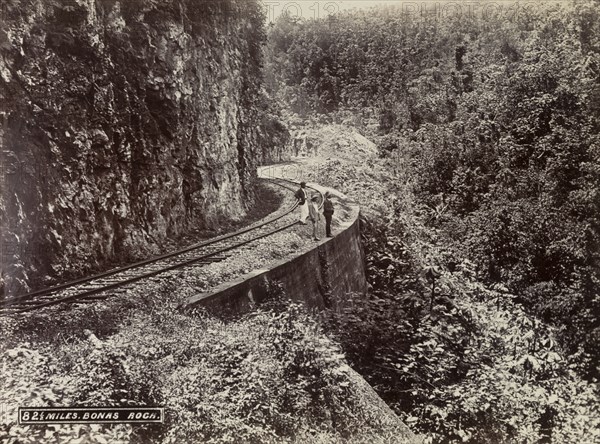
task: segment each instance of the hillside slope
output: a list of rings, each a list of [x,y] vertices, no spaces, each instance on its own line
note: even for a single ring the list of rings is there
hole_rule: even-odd
[[[460,257],[453,269],[444,262],[457,258],[450,254],[443,231],[429,223],[433,212],[414,194],[414,181],[408,160],[400,157],[382,157],[352,126],[307,124],[301,131],[315,141],[317,155],[304,160],[296,170],[305,174],[308,181],[315,181],[338,189],[360,204],[364,222],[361,226],[367,263],[368,295],[348,295],[340,301],[346,308],[330,312],[328,335],[341,345],[350,366],[362,375],[404,423],[430,443],[463,442],[474,444],[507,442],[598,443],[598,385],[596,380],[586,381],[582,374],[582,366],[558,340],[560,330],[543,321],[519,304],[519,296],[498,285],[486,285],[475,271],[475,264]]]

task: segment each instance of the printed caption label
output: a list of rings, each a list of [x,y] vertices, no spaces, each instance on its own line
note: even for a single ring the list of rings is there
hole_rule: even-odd
[[[91,424],[114,423],[162,423],[164,419],[164,408],[160,407],[147,407],[139,408],[135,407],[113,408],[97,407],[99,408],[67,408],[19,407],[19,424],[25,425],[40,424]]]

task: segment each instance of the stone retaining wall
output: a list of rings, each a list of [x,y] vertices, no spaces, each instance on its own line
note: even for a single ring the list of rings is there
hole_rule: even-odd
[[[330,295],[343,296],[349,292],[366,293],[367,289],[364,254],[360,240],[360,225],[357,210],[356,217],[351,221],[333,238],[323,240],[315,244],[315,248],[293,259],[284,261],[269,269],[259,269],[217,287],[210,293],[203,293],[190,298],[187,303],[187,307],[202,306],[223,314],[240,314],[250,311],[254,306],[267,298],[273,285],[280,285],[291,299],[302,302],[311,308],[320,309],[330,304]]]

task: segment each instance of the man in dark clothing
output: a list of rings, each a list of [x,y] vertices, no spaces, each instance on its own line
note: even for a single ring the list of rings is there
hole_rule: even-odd
[[[326,191],[324,201],[323,208],[326,224],[326,237],[333,237],[331,231],[331,227],[332,217],[334,212],[334,208],[333,204],[330,199],[330,193]]]

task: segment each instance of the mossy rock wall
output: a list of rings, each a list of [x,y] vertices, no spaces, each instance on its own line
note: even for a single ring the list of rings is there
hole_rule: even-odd
[[[3,282],[7,295],[50,282],[50,278],[67,277],[95,270],[113,262],[156,252],[163,239],[197,228],[212,228],[225,218],[240,219],[254,200],[252,185],[256,172],[258,116],[255,107],[260,86],[260,46],[264,35],[262,15],[257,2],[244,0],[199,1],[193,0],[5,0],[0,15],[0,102],[2,187],[0,201]]]

